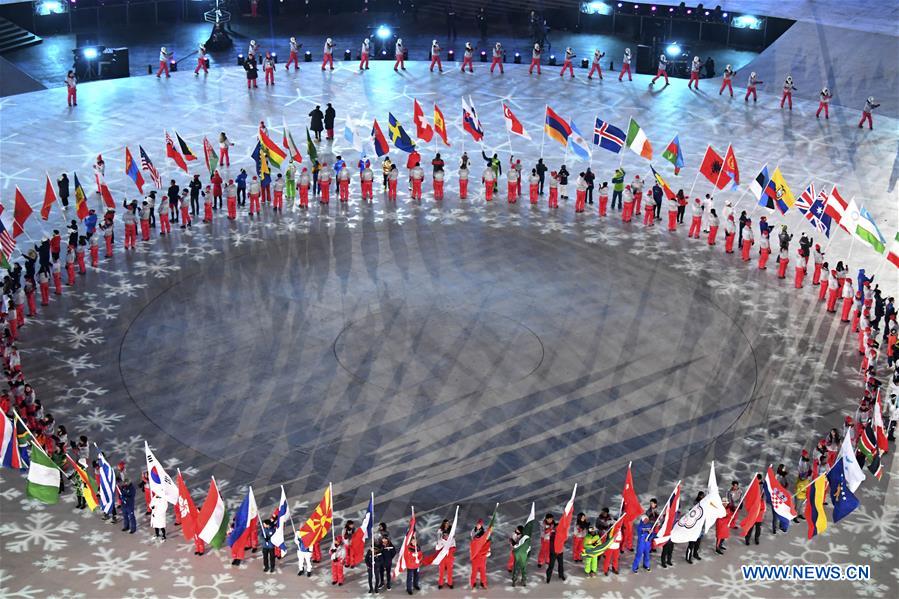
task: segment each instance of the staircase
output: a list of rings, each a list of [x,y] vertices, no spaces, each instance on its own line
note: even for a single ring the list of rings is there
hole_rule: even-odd
[[[38,44],[44,41],[39,37],[4,18],[0,17],[0,54]]]

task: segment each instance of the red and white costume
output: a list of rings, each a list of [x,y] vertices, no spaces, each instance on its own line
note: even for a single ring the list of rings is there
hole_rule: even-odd
[[[323,53],[323,59],[321,69],[323,71],[325,70],[327,65],[331,70],[334,70],[333,49],[334,45],[331,38],[327,38],[324,46]]]
[[[496,66],[499,66],[500,72],[501,74],[504,73],[503,60],[503,51],[501,43],[497,42],[494,47],[492,53],[492,59],[491,63],[490,72],[493,73]]]
[[[600,61],[606,54],[595,48],[592,63],[591,68],[588,74],[588,79],[592,79],[593,72],[596,72],[600,80],[604,79],[603,78],[602,70],[601,68]]]
[[[629,81],[632,81],[631,70],[631,60],[632,58],[630,49],[626,48],[623,56],[622,65],[621,71],[619,77],[619,81],[622,81],[625,74],[626,73],[628,77]]]
[[[433,72],[435,64],[438,68],[441,73],[443,71],[442,66],[440,55],[441,48],[438,43],[437,40],[433,40],[430,52],[431,59],[430,64],[429,70]]]

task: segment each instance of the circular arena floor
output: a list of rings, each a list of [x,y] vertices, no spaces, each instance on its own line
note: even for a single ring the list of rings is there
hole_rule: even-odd
[[[596,115],[623,127],[631,115],[646,129],[657,151],[678,132],[689,164],[679,178],[659,159],[653,163],[673,186],[688,189],[706,143],[733,144],[747,181],[764,162],[780,165],[796,191],[819,172],[839,180],[844,197],[869,189],[869,209],[881,221],[890,218],[889,173],[881,169],[895,149],[888,120],[871,134],[849,128],[855,114],[818,124],[803,101],[787,116],[767,97],[757,106],[686,91],[686,81],[655,91],[638,75],[632,84],[561,79],[549,68],[540,79],[511,64],[505,76],[432,74],[420,63],[398,76],[383,62],[361,75],[344,63],[332,74],[305,63],[299,75],[279,73],[276,89],[245,92],[242,71],[220,67],[204,80],[180,72],[167,82],[148,77],[83,85],[78,109],[67,112],[60,89],[4,99],[1,156],[4,191],[17,184],[36,205],[45,171],[76,170],[85,184],[98,151],[107,158],[107,179],[117,199],[134,196],[134,185],[122,174],[124,146],[145,148],[164,175],[183,179],[164,160],[163,129],[177,129],[199,155],[203,137],[225,130],[235,143],[229,176],[246,166],[259,119],[278,129],[283,117],[299,139],[312,105],[332,100],[338,111],[338,139],[346,113],[386,123],[389,110],[412,132],[411,102],[438,103],[451,124],[446,201],[413,203],[402,188],[398,204],[387,204],[377,189],[374,206],[320,207],[231,223],[218,213],[215,220],[104,260],[25,328],[23,363],[45,404],[75,435],[84,432],[137,473],[146,439],[171,472],[180,466],[199,504],[213,474],[232,508],[252,484],[262,511],[270,509],[284,484],[299,524],[330,481],[335,489],[335,519],[357,517],[374,491],[378,519],[390,522],[396,537],[414,504],[428,546],[438,523],[460,504],[460,533],[501,501],[497,548],[490,563],[492,580],[505,580],[505,538],[535,500],[537,512],[559,511],[577,482],[576,510],[595,515],[604,504],[615,508],[629,461],[641,501],[665,497],[680,478],[686,503],[705,486],[709,461],[715,460],[722,492],[733,477],[745,482],[769,463],[795,465],[798,453],[853,411],[859,391],[853,335],[823,312],[813,289],[800,290],[715,248],[666,231],[587,213],[575,216],[569,201],[557,212],[523,203],[485,202],[476,179],[482,163],[471,140],[464,143],[474,162],[471,200],[458,200],[454,170],[463,146],[458,97],[471,94],[487,133],[485,151],[510,156],[500,103],[507,102],[528,129],[534,141],[512,140],[513,153],[529,168],[541,151],[540,128],[545,103],[574,120],[585,134]],[[226,552],[194,560],[175,536],[158,548],[141,529],[138,541],[63,505],[45,509],[23,500],[17,475],[3,471],[2,578],[6,590],[39,589],[38,595],[136,596],[143,588],[158,596],[314,596],[361,593],[365,577],[353,572],[348,586],[335,591],[322,567],[311,581],[294,577],[292,557],[274,578],[262,579],[255,558],[234,569]],[[586,581],[580,574],[548,587],[532,575],[531,596],[782,596],[796,592],[833,596],[833,585],[743,582],[738,569],[742,563],[872,563],[872,582],[840,583],[838,595],[890,595],[897,584],[888,556],[899,554],[898,512],[890,476],[861,488],[862,509],[810,542],[802,528],[723,555],[669,572]],[[873,264],[873,254],[838,236],[828,251],[858,267]],[[549,140],[543,153],[550,166],[586,167]],[[620,158],[597,149],[591,166],[606,181]],[[340,139],[318,151],[354,162],[359,155]],[[622,158],[629,177],[649,174],[648,163],[631,153]],[[752,212],[751,200],[739,191],[716,194],[717,207],[727,198]],[[32,238],[63,222],[55,211],[49,223],[28,222]],[[47,150],[38,162],[22,146],[33,142]],[[457,572],[467,577],[468,561],[460,549]],[[790,215],[785,221],[798,231],[803,221]],[[496,583],[490,596],[514,592]],[[710,186],[699,180],[693,193],[705,194]],[[426,592],[439,594],[428,572]],[[52,530],[41,539],[26,530]]]

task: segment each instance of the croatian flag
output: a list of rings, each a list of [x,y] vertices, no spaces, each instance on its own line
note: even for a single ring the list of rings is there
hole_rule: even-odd
[[[770,465],[766,473],[764,489],[767,501],[771,504],[772,508],[776,515],[781,530],[787,531],[790,523],[797,515],[794,500],[792,496],[780,483],[776,478],[773,470]]]
[[[271,539],[272,543],[285,552],[287,548],[285,541],[285,524],[290,518],[289,506],[283,486],[281,488],[281,497],[278,506],[273,515],[273,519],[275,524],[275,532]]]

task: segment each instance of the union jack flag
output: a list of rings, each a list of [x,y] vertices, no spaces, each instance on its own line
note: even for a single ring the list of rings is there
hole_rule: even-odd
[[[810,225],[820,232],[824,233],[828,239],[831,233],[832,217],[826,211],[827,194],[822,190],[817,197],[812,203],[810,208],[805,214],[806,219],[809,221]]]
[[[147,170],[153,183],[157,189],[161,189],[162,185],[162,181],[158,171],[153,164],[142,146],[139,145],[141,165],[141,170]]]
[[[805,190],[796,200],[794,205],[803,215],[807,215],[811,208],[816,196],[813,183],[810,183]]]

